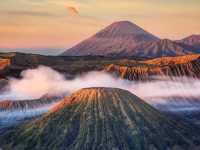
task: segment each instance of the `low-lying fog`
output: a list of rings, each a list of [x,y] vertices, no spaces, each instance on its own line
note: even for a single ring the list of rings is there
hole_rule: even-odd
[[[79,89],[89,87],[112,87],[125,89],[130,91],[136,95],[146,100],[150,99],[153,102],[153,98],[161,99],[159,102],[165,103],[166,101],[162,100],[168,97],[200,97],[200,79],[195,79],[184,77],[179,78],[177,77],[172,78],[164,77],[154,77],[155,80],[143,82],[130,81],[118,78],[110,74],[103,72],[90,72],[80,76],[75,77],[73,80],[69,80],[65,79],[64,75],[48,67],[42,66],[37,67],[39,68],[34,69],[30,69],[23,71],[21,75],[22,79],[10,78],[9,80],[9,84],[6,91],[0,94],[0,100],[14,100],[33,99],[37,99],[47,94],[53,96],[60,95],[65,93],[69,95],[73,92],[77,91]],[[155,102],[158,102],[156,99]]]
[[[200,93],[200,80],[184,77],[178,78],[158,77],[154,77],[154,80],[142,82],[130,81],[118,78],[110,74],[103,72],[90,72],[80,76],[75,77],[73,80],[68,80],[60,73],[48,67],[40,66],[35,69],[30,69],[23,71],[21,75],[21,79],[11,78],[9,79],[9,83],[6,88],[7,90],[0,94],[0,101],[5,100],[12,100],[37,99],[47,94],[53,96],[57,96],[65,94],[68,95],[82,88],[93,87],[112,87],[124,89],[128,90],[134,94],[140,97],[152,105],[158,108],[163,110],[176,111],[200,111],[200,99],[199,101]],[[31,110],[24,110],[22,111],[18,110],[10,112],[0,112],[0,125],[2,120],[9,122],[9,119],[14,120],[22,119],[28,117],[32,116],[36,116],[45,112],[49,109],[50,105],[48,106],[44,106],[40,108]]]
[[[0,129],[5,128],[3,127],[8,127],[12,125],[22,121],[26,119],[29,119],[33,117],[40,116],[40,115],[45,113],[50,109],[48,108],[52,106],[50,105],[46,105],[44,106],[32,109],[20,110],[4,111],[0,111]]]

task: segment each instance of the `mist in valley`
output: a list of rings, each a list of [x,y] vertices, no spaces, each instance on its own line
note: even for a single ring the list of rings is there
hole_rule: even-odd
[[[89,72],[82,75],[76,76],[73,80],[66,79],[64,75],[49,67],[43,66],[39,66],[38,68],[26,70],[21,73],[21,79],[14,78],[10,78],[7,86],[5,91],[0,93],[0,103],[6,100],[17,101],[41,99],[46,95],[51,96],[59,96],[61,95],[70,96],[70,94],[78,90],[83,88],[94,87],[106,87],[119,88],[127,90],[131,92],[144,100],[151,105],[159,109],[160,110],[175,113],[199,112],[200,100],[199,101],[200,93],[200,80],[186,77],[169,77],[159,76],[153,77],[151,81],[131,81],[123,79],[111,74],[104,72]],[[44,104],[36,108],[19,109],[13,110],[0,111],[0,129],[19,123],[30,118],[39,116],[47,112],[50,108],[54,106],[55,103]]]
[[[16,110],[4,111],[0,111],[0,129],[5,128],[3,127],[8,127],[21,122],[25,120],[31,119],[31,118],[39,116],[47,112],[48,112],[49,108],[52,107],[52,103],[51,105],[47,105],[40,107],[32,109],[18,110],[20,109]]]
[[[108,87],[119,88],[127,90],[131,92],[157,108],[172,111],[199,111],[200,101],[199,102],[200,92],[200,80],[191,78],[183,77],[180,78],[176,77],[172,78],[166,77],[153,77],[153,80],[149,81],[131,81],[125,80],[105,72],[89,72],[82,75],[77,76],[72,80],[66,79],[64,75],[51,68],[44,66],[40,66],[35,69],[29,69],[22,72],[20,79],[12,78],[9,79],[9,83],[6,89],[0,96],[0,101],[9,100],[15,101],[16,100],[30,100],[39,99],[45,95],[52,96],[56,96],[63,95],[68,96],[72,93],[78,90],[83,88],[94,87]],[[0,120],[5,119],[5,115],[7,120],[11,119],[16,120],[27,117],[34,116],[47,112],[49,108],[54,104],[52,102],[51,104],[42,106],[38,108],[34,109],[19,110],[3,112],[4,111],[0,112]]]
[[[22,100],[27,99],[31,100],[34,99],[38,99],[45,95],[55,96],[64,95],[62,94],[69,95],[78,90],[83,88],[94,87],[108,87],[119,88],[127,90],[138,96],[151,103],[167,103],[166,99],[174,97],[191,97],[198,98],[200,95],[200,80],[192,78],[184,77],[167,77],[161,76],[153,77],[153,80],[149,81],[129,81],[104,72],[89,72],[82,75],[77,76],[71,80],[65,78],[64,75],[49,67],[44,66],[40,66],[35,69],[30,69],[26,70],[21,73],[21,79],[11,78],[9,79],[9,83],[6,89],[0,96],[0,100]]]

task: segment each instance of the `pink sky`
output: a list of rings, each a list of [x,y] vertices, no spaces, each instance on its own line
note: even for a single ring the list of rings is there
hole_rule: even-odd
[[[99,30],[115,21],[124,20],[128,20],[133,22],[150,32],[161,38],[179,39],[192,34],[200,34],[200,0],[167,0],[169,1],[161,0],[126,0],[122,1],[118,0],[85,0],[84,2],[79,0],[23,0],[7,0],[0,2],[0,48],[68,48],[97,32]]]

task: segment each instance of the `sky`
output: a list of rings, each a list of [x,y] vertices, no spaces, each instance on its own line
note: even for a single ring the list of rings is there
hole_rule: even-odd
[[[125,20],[131,21],[160,38],[180,39],[192,34],[200,34],[200,0],[0,0],[0,51],[10,50],[27,51],[35,51],[37,53],[43,50],[43,53],[56,54],[70,47],[87,38],[108,25],[116,21]]]

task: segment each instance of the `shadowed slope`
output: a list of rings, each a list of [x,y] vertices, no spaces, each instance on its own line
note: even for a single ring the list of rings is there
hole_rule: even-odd
[[[122,55],[142,57],[148,57],[152,58],[166,56],[177,56],[182,55],[195,53],[197,49],[195,47],[180,43],[175,42],[167,39],[163,39],[163,40],[154,41],[143,43],[138,45],[134,48],[129,50],[126,50]]]
[[[120,56],[120,52],[121,53],[126,50],[130,50],[134,48],[137,44],[144,42],[154,41],[158,40],[158,38],[144,30],[135,24],[131,22],[127,21],[119,21],[121,22],[116,22],[110,25],[96,34],[90,38],[80,43],[64,52],[62,55],[71,56],[78,56],[97,55],[106,56],[111,55],[111,56],[115,55]]]
[[[32,109],[35,108],[40,107],[51,104],[58,102],[61,99],[58,97],[49,97],[51,98],[42,97],[41,99],[31,100],[17,100],[19,101],[6,100],[0,101],[0,112],[3,111],[22,110],[21,111],[28,109]]]
[[[153,59],[145,61],[141,61],[139,62],[147,65],[134,66],[130,65],[120,65],[112,64],[105,67],[104,70],[110,73],[113,73],[125,79],[132,80],[152,80],[152,77],[159,76],[178,77],[183,77],[185,76],[195,78],[200,78],[200,62],[199,55],[184,55],[186,56],[169,57],[165,57]]]
[[[152,58],[164,56],[173,56],[197,53],[199,52],[199,47],[196,47],[199,41],[198,37],[191,37],[188,39],[183,40],[183,42],[179,41],[172,41],[168,39],[160,39],[144,30],[135,24],[128,21],[119,21],[121,22],[116,22],[105,28],[93,36],[89,38],[69,49],[61,54],[64,56],[107,56],[130,57],[137,57]],[[194,42],[196,44],[190,44]]]
[[[104,150],[116,149],[131,150],[157,150],[178,149],[176,150],[192,149],[196,148],[195,144],[199,143],[198,134],[198,130],[193,131],[191,126],[178,122],[162,114],[144,102],[134,95],[127,91],[119,89],[105,88],[89,88],[80,90],[59,104],[51,111],[41,118],[20,127],[16,129],[12,129],[0,136],[0,144],[2,148],[16,150],[30,149],[39,150],[57,149],[60,150]]]
[[[200,49],[200,35],[192,35],[190,36],[189,36],[181,40],[177,41],[178,42],[193,46],[197,48],[199,53]]]

